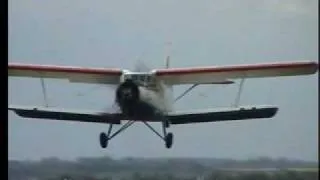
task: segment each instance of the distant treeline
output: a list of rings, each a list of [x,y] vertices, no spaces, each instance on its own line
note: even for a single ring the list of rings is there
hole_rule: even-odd
[[[207,176],[214,171],[225,172],[229,170],[233,172],[238,171],[246,172],[248,171],[272,171],[275,169],[296,169],[300,170],[309,169],[318,169],[318,162],[311,162],[295,160],[289,160],[284,158],[278,159],[274,159],[263,157],[255,159],[243,160],[222,159],[212,158],[133,158],[113,159],[109,157],[96,157],[94,158],[80,158],[74,161],[68,161],[55,158],[46,158],[39,161],[23,161],[9,160],[8,167],[9,179],[12,180],[24,179],[27,177],[37,177],[43,179],[66,175],[81,177],[81,176],[104,177],[129,177],[135,174],[141,176],[154,176],[155,173],[157,176],[174,174],[176,176],[188,178],[204,174]]]

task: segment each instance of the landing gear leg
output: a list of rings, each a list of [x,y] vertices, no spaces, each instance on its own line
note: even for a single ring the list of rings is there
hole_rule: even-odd
[[[168,124],[170,123],[166,121],[168,120],[166,120],[162,122],[162,125],[163,135],[157,131],[150,125],[147,122],[143,121],[144,124],[158,136],[163,140],[164,140],[166,148],[168,148],[168,149],[172,147],[173,141],[173,134],[171,133],[167,133],[166,129]]]
[[[106,134],[103,132],[100,133],[100,145],[102,148],[106,148],[108,145],[109,137],[111,133],[112,128],[112,124],[109,125],[108,134]]]
[[[166,120],[164,123],[165,123],[165,128],[169,128],[170,126],[170,122]]]
[[[118,130],[111,135],[111,131],[112,131],[113,124],[110,124],[109,127],[107,134],[106,134],[103,132],[100,133],[100,145],[102,148],[106,148],[108,145],[109,140],[110,140],[120,133],[121,132],[128,128],[130,126],[135,122],[133,121],[129,121],[125,124]]]
[[[162,121],[162,125],[163,135],[155,130],[152,126],[147,123],[148,122],[142,121],[147,127],[148,127],[158,136],[163,140],[164,140],[166,148],[171,148],[173,143],[173,135],[170,131],[170,133],[167,133],[166,128],[168,128],[170,123],[169,121],[165,119],[165,120]],[[100,145],[102,148],[106,148],[108,145],[109,140],[110,140],[133,124],[136,121],[129,121],[125,124],[119,129],[111,135],[113,124],[110,124],[109,127],[107,134],[103,132],[100,133]]]
[[[171,132],[167,133],[166,128],[169,127],[169,123],[166,119],[163,123],[162,121],[163,134],[164,138],[162,139],[164,139],[166,148],[168,148],[168,149],[172,147],[173,141],[173,134]]]

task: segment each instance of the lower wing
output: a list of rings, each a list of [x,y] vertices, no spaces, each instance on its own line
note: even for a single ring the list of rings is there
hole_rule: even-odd
[[[242,107],[232,108],[216,109],[212,109],[196,111],[185,112],[185,111],[169,113],[168,117],[171,124],[186,124],[193,123],[214,122],[225,121],[242,120],[251,119],[270,118],[274,117],[278,110],[278,108],[273,106],[259,106],[255,107]]]
[[[18,77],[41,78],[67,79],[71,82],[84,83],[107,84],[118,84],[120,80],[120,76],[122,75],[122,69],[112,68],[90,68],[70,66],[65,66],[43,65],[23,64],[17,63],[8,63],[8,77]]]
[[[225,121],[240,120],[251,119],[270,118],[274,116],[279,108],[272,106],[260,106],[258,107],[244,107],[234,108],[216,109],[187,112],[173,112],[167,115],[167,117],[171,124],[186,124],[193,123],[214,122]],[[82,111],[66,110],[50,108],[31,107],[15,106],[9,106],[8,109],[14,111],[18,115],[22,117],[29,118],[47,119],[54,120],[74,121],[85,122],[99,123],[120,124],[122,120],[126,119],[120,114],[118,113],[109,113],[101,114],[94,112],[86,112]]]
[[[74,121],[83,122],[102,123],[115,124],[119,124],[121,123],[121,119],[123,119],[122,115],[118,113],[104,113],[88,112],[72,110],[67,110],[52,108],[33,107],[19,106],[13,106],[9,105],[8,109],[14,112],[19,116],[26,118],[31,118],[44,119],[53,120]]]

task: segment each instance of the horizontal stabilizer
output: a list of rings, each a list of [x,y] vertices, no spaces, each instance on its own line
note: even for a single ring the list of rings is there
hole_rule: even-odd
[[[195,123],[212,122],[227,121],[240,120],[253,119],[270,118],[274,117],[278,110],[278,108],[274,106],[269,106],[265,105],[265,106],[248,107],[230,108],[217,109],[194,111],[184,112],[186,111],[177,112],[173,112],[168,115],[171,124],[182,124]]]
[[[56,120],[73,121],[86,122],[101,123],[120,124],[120,120],[121,120],[120,114],[104,114],[102,115],[95,112],[87,112],[81,111],[69,110],[54,108],[33,107],[17,106],[9,105],[8,110],[14,111],[17,115],[26,118],[32,118],[43,119]]]

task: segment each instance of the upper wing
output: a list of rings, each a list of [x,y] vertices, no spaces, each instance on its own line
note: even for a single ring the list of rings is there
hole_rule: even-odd
[[[123,119],[122,115],[117,113],[103,113],[103,114],[95,112],[88,112],[71,110],[59,109],[52,108],[32,107],[17,106],[9,105],[8,110],[14,111],[16,114],[22,117],[29,118],[35,118],[53,120],[75,121],[82,122],[104,123],[120,124],[121,120],[122,119]]]
[[[278,108],[273,106],[259,106],[255,107],[250,107],[228,108],[220,109],[202,110],[198,111],[180,112],[175,112],[168,114],[168,118],[171,124],[186,124],[191,123],[214,122],[225,121],[240,120],[253,119],[268,118],[272,118],[277,112]]]
[[[163,80],[167,84],[175,85],[178,84],[199,84],[210,83],[227,79],[250,78],[272,77],[279,76],[288,76],[303,75],[312,74],[316,73],[318,69],[318,65],[316,62],[304,61],[298,62],[274,63],[259,64],[243,65],[231,66],[209,67],[180,68],[160,69],[154,70],[154,73],[158,80]]]
[[[22,64],[14,63],[8,63],[8,76],[30,77],[45,78],[51,78],[68,79],[72,82],[90,83],[107,84],[118,84],[122,73],[122,69],[108,68],[87,68],[79,67],[65,66],[43,65]]]

